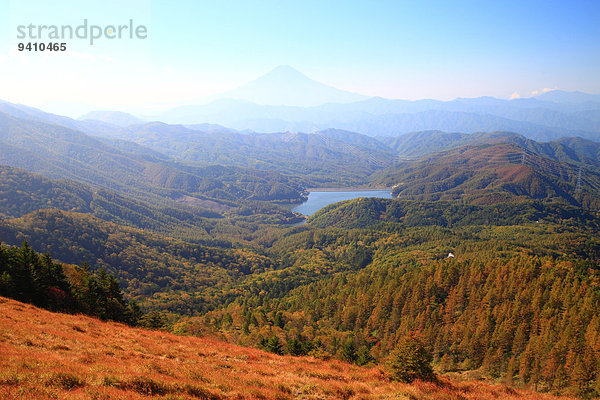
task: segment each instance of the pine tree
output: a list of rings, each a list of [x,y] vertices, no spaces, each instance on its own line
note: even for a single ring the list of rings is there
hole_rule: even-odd
[[[435,379],[435,375],[432,368],[432,355],[425,347],[421,340],[413,335],[406,335],[400,339],[388,360],[386,364],[387,369],[392,379],[407,383],[409,383],[417,379],[430,381]]]
[[[369,349],[366,345],[361,345],[363,346],[360,346],[357,352],[356,364],[362,366],[363,366],[375,361],[375,360],[372,356]]]
[[[356,362],[357,358],[357,351],[356,346],[352,337],[349,337],[344,343],[342,347],[342,353],[341,355],[343,360],[347,362],[352,363]]]
[[[287,350],[290,355],[297,356],[305,355],[307,353],[306,352],[302,343],[299,339],[295,338],[293,338],[288,340],[286,345],[287,349]]]
[[[267,351],[280,355],[284,354],[283,353],[283,348],[281,343],[279,339],[275,334],[271,338],[267,339],[264,346]]]

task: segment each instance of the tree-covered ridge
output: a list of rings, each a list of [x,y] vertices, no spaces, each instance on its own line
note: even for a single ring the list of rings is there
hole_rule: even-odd
[[[271,260],[249,249],[226,249],[194,244],[107,222],[86,214],[70,213],[57,210],[41,210],[17,219],[0,222],[0,236],[5,243],[17,244],[27,240],[35,250],[56,255],[63,262],[75,264],[86,263],[96,269],[103,268],[115,275],[129,297],[139,299],[140,304],[151,308],[171,311],[180,314],[193,314],[210,309],[219,303],[224,295],[223,290],[244,276],[274,268]]]
[[[596,166],[560,162],[542,155],[532,152],[520,145],[512,143],[486,144],[466,146],[429,156],[414,162],[403,162],[394,167],[377,173],[373,178],[376,184],[393,187],[392,194],[400,198],[425,201],[452,200],[464,201],[473,204],[487,204],[512,203],[532,198],[542,200],[559,199],[570,204],[595,209],[600,208],[600,199],[597,192],[600,187],[600,176]]]
[[[393,137],[377,136],[379,140],[394,149],[400,158],[406,160],[411,159],[415,160],[428,155],[465,146],[472,146],[484,144],[495,144],[508,143],[519,146],[525,150],[556,161],[575,164],[592,165],[596,167],[600,166],[600,143],[578,137],[565,137],[549,142],[535,141],[518,133],[505,131],[467,133],[435,131],[420,131]]]
[[[136,303],[130,303],[125,299],[117,280],[103,269],[93,272],[88,268],[61,264],[52,260],[49,254],[40,254],[36,252],[25,242],[21,247],[8,247],[0,243],[0,295],[56,311],[75,313],[82,313],[98,317],[102,319],[123,322],[135,325],[143,322],[143,314]]]
[[[247,286],[234,302],[218,311],[208,313],[205,319],[179,322],[178,328],[190,333],[207,324],[230,340],[245,344],[271,346],[268,339],[278,335],[282,352],[298,348],[297,340],[304,352],[319,355],[328,354],[343,358],[350,337],[356,353],[354,362],[363,363],[371,357],[382,362],[401,336],[414,333],[422,337],[433,354],[436,368],[443,371],[465,371],[477,369],[485,374],[523,384],[537,385],[540,390],[578,391],[582,394],[598,392],[598,353],[600,302],[600,241],[575,224],[532,224],[526,225],[490,227],[474,226],[450,229],[435,227],[398,227],[396,234],[380,230],[305,230],[281,239],[274,247],[298,274],[270,280],[266,272],[263,279],[247,280]],[[345,265],[346,269],[330,270],[329,274],[303,281],[301,269],[317,271],[328,265]],[[581,352],[574,352],[573,345],[580,343]],[[555,375],[553,371],[559,363],[563,367]]]
[[[20,217],[26,214],[42,209],[59,209],[66,211],[92,214],[102,219],[117,223],[164,233],[173,233],[174,226],[178,226],[180,230],[189,229],[194,230],[196,236],[201,236],[203,228],[207,223],[206,218],[221,218],[222,214],[197,207],[193,211],[169,207],[157,207],[141,201],[134,200],[105,189],[90,186],[67,180],[51,180],[40,175],[31,173],[24,170],[0,165],[0,216],[7,218]]]
[[[600,217],[597,212],[585,210],[564,202],[545,202],[533,200],[528,200],[513,204],[475,205],[445,201],[423,201],[392,199],[368,198],[360,198],[332,204],[320,210],[309,218],[310,225],[320,228],[330,227],[349,228],[369,227],[391,223],[407,226],[433,226],[448,227],[478,225],[517,225],[531,223],[567,223],[581,227],[586,226],[596,230],[600,229]]]
[[[179,238],[189,241],[222,246],[231,246],[231,240],[226,238],[216,239],[218,232],[232,230],[229,225],[242,223],[249,220],[256,220],[262,223],[284,224],[301,220],[287,209],[265,202],[237,200],[219,203],[199,197],[185,196],[178,205],[174,202],[155,205],[120,195],[112,191],[67,180],[54,180],[16,168],[0,166],[0,217],[9,218],[18,217],[42,209],[59,209],[64,211],[91,214],[103,220]],[[204,208],[200,205],[219,209],[219,212]]]
[[[447,371],[483,368],[489,375],[538,385],[549,390],[571,386],[586,392],[599,389],[597,379],[600,336],[600,295],[597,265],[553,260],[534,256],[519,256],[508,259],[434,261],[424,265],[410,261],[386,267],[375,261],[372,266],[353,276],[342,276],[298,289],[285,299],[285,310],[292,314],[305,314],[306,321],[319,321],[317,326],[331,326],[337,330],[375,341],[370,353],[381,360],[401,337],[408,332],[417,332],[425,338],[440,368]]]
[[[351,132],[329,130],[312,134],[291,132],[266,134],[252,133],[243,134],[223,128],[216,131],[202,130],[204,127],[173,125],[155,122],[127,127],[114,134],[116,137],[137,143],[185,163],[197,165],[216,164],[264,170],[276,170],[286,174],[300,176],[311,187],[322,185],[350,185],[363,184],[371,173],[392,165],[395,158],[393,150],[375,139]]]
[[[83,183],[102,187],[138,199],[166,203],[181,199],[184,195],[222,202],[244,200],[271,200],[298,201],[302,199],[302,180],[283,175],[277,172],[222,166],[186,166],[168,159],[154,157],[146,152],[132,153],[121,151],[107,143],[78,131],[50,124],[16,118],[0,113],[0,142],[2,146],[0,153],[0,164],[18,167],[56,179],[70,179]]]

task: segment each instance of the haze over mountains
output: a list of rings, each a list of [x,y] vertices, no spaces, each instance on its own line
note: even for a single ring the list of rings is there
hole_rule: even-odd
[[[270,133],[291,131],[296,132],[311,132],[326,129],[341,129],[371,136],[396,136],[407,133],[428,130],[469,133],[485,131],[514,131],[536,140],[552,140],[567,136],[577,136],[597,140],[600,136],[600,95],[553,90],[534,97],[507,100],[490,97],[468,98],[459,98],[449,101],[442,101],[429,99],[412,101],[369,97],[337,89],[315,81],[289,66],[280,66],[263,76],[236,89],[200,100],[195,104],[179,106],[157,114],[141,116],[143,120],[180,124],[196,124],[201,123],[220,124],[237,130]],[[118,112],[102,111],[87,114],[80,119],[91,119],[120,126],[140,123],[139,118]]]
[[[596,177],[600,168],[600,145],[594,141],[573,137],[542,143],[532,140],[531,135],[506,132],[449,133],[441,131],[424,131],[395,136],[370,136],[338,129],[328,129],[306,133],[277,132],[269,133],[242,132],[212,124],[173,125],[160,122],[142,122],[123,113],[99,112],[90,116],[118,119],[114,124],[93,119],[73,120],[24,106],[1,103],[0,123],[1,163],[35,172],[53,179],[72,179],[88,185],[95,185],[137,199],[158,201],[166,207],[179,207],[185,202],[202,214],[209,212],[222,213],[249,200],[297,202],[302,198],[301,191],[307,187],[338,187],[364,185],[395,187],[395,195],[416,199],[479,198],[483,205],[500,196],[505,202],[507,197],[561,198],[572,204],[588,207],[595,203],[600,182]],[[483,168],[477,160],[491,151],[508,154],[504,158]],[[588,100],[589,95],[565,95],[565,103],[572,105],[579,97]],[[577,173],[584,167],[583,185],[577,183]],[[582,186],[588,194],[580,194],[574,199],[576,187]],[[506,173],[497,173],[497,162],[505,164]],[[126,121],[139,122],[125,127]],[[424,158],[419,164],[412,161]]]
[[[290,67],[279,67],[268,74],[223,96],[237,97],[219,99],[203,105],[179,107],[152,118],[135,116],[119,111],[94,111],[76,120],[23,105],[0,101],[0,165],[25,169],[42,177],[29,177],[20,172],[4,172],[14,182],[5,189],[16,199],[24,198],[17,188],[33,181],[37,182],[25,198],[38,199],[16,214],[0,208],[0,214],[17,217],[44,204],[66,211],[85,211],[106,220],[140,228],[154,226],[156,231],[175,232],[172,226],[202,226],[201,240],[210,240],[209,232],[220,218],[268,218],[281,224],[299,221],[288,209],[259,205],[255,202],[298,203],[304,198],[303,191],[308,187],[391,186],[395,195],[406,200],[451,200],[483,205],[518,202],[528,199],[555,201],[590,209],[599,208],[600,164],[600,95],[551,91],[529,99],[504,100],[487,97],[447,101],[427,100],[414,101],[367,98],[316,82]],[[73,180],[78,184],[54,182],[41,195],[34,190],[44,178]],[[54,201],[49,191],[59,194],[60,201]],[[189,237],[189,232],[177,232],[178,236]],[[494,152],[504,156],[491,157]]]

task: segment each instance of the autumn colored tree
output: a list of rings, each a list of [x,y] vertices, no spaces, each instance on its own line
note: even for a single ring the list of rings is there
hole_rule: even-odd
[[[421,341],[415,335],[407,335],[401,338],[386,363],[387,370],[393,380],[409,383],[417,379],[430,381],[435,380],[435,375],[432,368],[432,356]]]

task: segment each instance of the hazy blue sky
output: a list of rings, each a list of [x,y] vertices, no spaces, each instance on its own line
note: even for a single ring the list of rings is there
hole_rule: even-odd
[[[35,105],[56,101],[88,103],[99,106],[186,101],[234,88],[267,72],[278,65],[291,65],[316,80],[344,89],[371,95],[406,99],[472,97],[486,95],[506,98],[518,95],[525,97],[545,88],[600,93],[600,1],[310,1],[152,1],[148,0],[118,1],[56,1],[0,0],[0,98]],[[85,40],[67,41],[70,50],[62,54],[17,53],[16,25],[32,23],[42,25],[80,24],[85,17],[92,24],[104,25],[127,23],[130,18],[148,27],[148,40],[103,40],[91,47]]]

